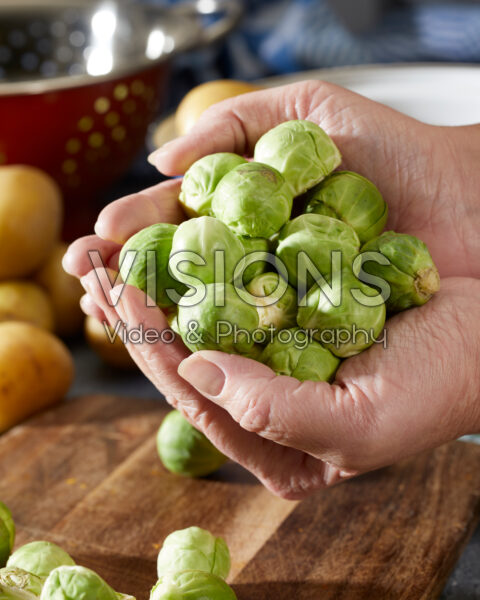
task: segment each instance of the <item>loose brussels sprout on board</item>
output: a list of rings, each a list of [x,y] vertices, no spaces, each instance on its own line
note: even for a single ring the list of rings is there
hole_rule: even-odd
[[[166,468],[173,473],[191,477],[203,477],[217,470],[228,460],[201,432],[196,429],[177,411],[171,411],[164,419],[157,433],[157,448],[159,456]]]
[[[306,275],[306,269],[310,262],[317,268],[326,280],[330,280],[332,265],[332,251],[341,251],[342,265],[351,267],[353,260],[360,250],[360,243],[357,235],[352,227],[342,221],[327,216],[314,214],[305,214],[297,217],[285,225],[281,230],[276,253],[287,269],[290,284],[301,289],[309,288],[316,282],[311,274]]]
[[[296,326],[297,304],[297,296],[296,291],[283,280],[277,273],[269,272],[255,277],[246,287],[247,292],[255,297],[256,308],[259,318],[259,327],[266,329],[272,327],[275,329],[284,329]]]
[[[366,178],[356,173],[348,171],[340,171],[332,174],[308,192],[306,196],[306,213],[321,214],[339,219],[350,225],[356,231],[361,244],[380,234],[385,226],[388,214],[388,208],[382,196],[376,186]]]
[[[247,162],[245,159],[238,155],[231,153],[216,153],[202,158],[197,161],[188,169],[183,178],[179,200],[189,217],[207,216],[211,215],[211,206],[214,192],[221,179],[230,171],[239,165]]]
[[[201,571],[191,570],[172,573],[168,573],[162,576],[151,591],[150,600],[237,600],[234,591],[226,584],[224,580],[212,574]]]
[[[216,282],[216,266],[218,270],[221,260],[224,260],[224,282],[228,283],[232,281],[235,269],[243,259],[245,253],[243,245],[236,235],[223,223],[217,219],[209,216],[205,216],[183,222],[178,228],[173,237],[170,265],[172,269],[172,259],[178,254],[179,262],[177,272],[173,274],[181,281],[187,284],[191,283],[190,277],[196,278],[205,284]]]
[[[277,170],[267,165],[256,162],[251,162],[235,168],[222,178],[216,189],[212,203],[212,209],[214,216],[224,223],[238,235],[253,237],[269,238],[277,232],[287,221],[291,215],[293,197],[290,189],[283,177]]]
[[[11,512],[5,504],[0,501],[0,567],[3,567],[6,563],[14,545],[15,537],[15,526]]]
[[[44,581],[43,579],[22,569],[15,567],[0,568],[0,600],[35,600],[39,598],[41,594]]]
[[[274,339],[266,346],[259,360],[275,371],[276,375],[285,375],[294,377],[301,381],[309,380],[316,381],[329,381],[333,379],[340,362],[331,352],[309,336],[309,333],[298,328],[280,330]]]
[[[40,596],[41,600],[118,600],[117,594],[100,576],[90,569],[80,566],[62,566],[55,569],[50,573],[45,582]]]
[[[351,271],[344,269],[341,274],[341,284],[340,289],[334,291],[334,298],[329,298],[319,285],[315,284],[308,292],[306,296],[306,304],[298,308],[297,323],[304,329],[314,330],[314,338],[318,340],[336,356],[345,358],[358,354],[372,345],[383,329],[386,315],[385,306],[381,297],[377,291],[356,279]],[[367,300],[359,301],[355,296],[355,291],[363,293]]]
[[[290,186],[294,196],[298,196],[318,183],[341,164],[341,155],[333,141],[322,128],[312,122],[303,120],[291,120],[283,123],[265,133],[257,142],[254,153],[254,160],[274,167],[281,173]]]
[[[177,319],[179,331],[186,346],[193,351],[204,350],[220,350],[231,353],[248,353],[252,349],[254,342],[251,332],[257,329],[259,321],[257,310],[240,298],[234,286],[230,284],[216,284],[212,283],[205,286],[206,294],[203,300],[192,306],[185,306],[179,305]],[[246,332],[239,332],[240,328]]]
[[[46,541],[35,541],[24,545],[17,549],[10,557],[6,567],[17,567],[41,577],[47,577],[51,571],[61,566],[73,566],[75,563],[68,553],[54,543]]]
[[[270,244],[269,240],[262,238],[251,238],[244,236],[240,236],[239,238],[244,248],[245,256],[246,260],[255,258],[256,260],[247,266],[246,267],[243,274],[243,280],[244,284],[248,283],[255,277],[263,273],[265,270],[267,263],[262,258],[262,254],[265,259],[269,252]],[[253,253],[262,253],[254,256]]]
[[[145,228],[130,238],[123,247],[119,257],[120,273],[123,281],[140,289],[150,296],[161,309],[175,304],[168,296],[165,290],[174,289],[181,295],[185,294],[187,287],[170,276],[168,269],[168,263],[174,235],[177,230],[177,226],[172,224],[160,223]],[[125,259],[128,251],[136,252],[133,264]]]
[[[415,236],[388,231],[366,243],[361,249],[362,253],[367,252],[379,252],[390,261],[391,265],[383,265],[373,260],[367,260],[362,267],[365,273],[384,279],[390,286],[390,295],[386,301],[386,305],[389,312],[396,312],[425,304],[440,287],[440,280],[438,271],[425,244]]]
[[[219,537],[215,537],[209,532],[198,527],[190,527],[185,529],[176,531],[167,536],[158,555],[157,564],[157,571],[159,579],[167,573],[190,570],[202,571],[224,579],[228,576],[231,564],[229,550],[224,540]]]

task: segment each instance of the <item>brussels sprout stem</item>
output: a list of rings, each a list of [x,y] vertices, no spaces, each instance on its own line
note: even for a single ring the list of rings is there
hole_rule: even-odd
[[[439,275],[437,270],[434,266],[424,269],[420,269],[418,272],[414,282],[415,288],[418,294],[424,297],[429,297],[435,293],[440,289],[440,280]]]

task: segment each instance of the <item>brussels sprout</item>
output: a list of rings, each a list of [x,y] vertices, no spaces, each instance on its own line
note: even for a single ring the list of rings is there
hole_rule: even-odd
[[[271,166],[280,171],[290,185],[294,196],[301,194],[321,181],[341,163],[341,155],[335,144],[322,128],[312,122],[303,120],[291,120],[283,123],[265,133],[257,142],[254,153],[254,160]]]
[[[157,433],[157,448],[159,456],[166,468],[173,473],[191,477],[202,477],[214,472],[224,464],[227,459],[201,432],[197,430],[177,411],[171,411],[164,419]]]
[[[332,251],[341,251],[342,266],[351,266],[354,258],[359,252],[360,245],[358,237],[352,227],[342,221],[323,215],[305,214],[297,217],[285,225],[281,231],[276,253],[287,269],[290,284],[304,290],[312,286],[315,281],[313,276],[307,273],[306,269],[310,262],[316,267],[327,280],[330,278],[332,266]]]
[[[260,358],[261,362],[267,365],[279,375],[285,375],[297,378],[301,381],[309,380],[316,381],[331,381],[334,376],[340,362],[330,351],[311,338],[308,332],[298,328],[292,328],[279,331],[273,341],[266,346]]]
[[[236,233],[243,236],[269,238],[279,230],[289,218],[292,208],[293,196],[282,175],[275,169],[267,165],[256,162],[251,162],[244,165],[240,165],[231,171],[221,180],[216,189],[212,203],[213,214],[227,225]]]
[[[259,327],[266,329],[284,329],[296,326],[297,304],[297,292],[290,286],[276,273],[272,272],[268,272],[256,277],[246,286],[246,290],[254,297],[259,318]]]
[[[207,216],[211,215],[211,206],[213,195],[218,184],[223,177],[231,170],[239,165],[247,162],[245,159],[238,155],[231,153],[216,153],[204,157],[195,162],[187,171],[183,179],[179,199],[189,217]]]
[[[151,591],[150,600],[237,600],[234,591],[226,584],[224,580],[214,575],[201,571],[190,570],[192,571],[182,571],[174,573],[168,573],[162,576]]]
[[[166,318],[169,326],[177,335],[181,335],[180,334],[178,326],[178,314],[177,310],[171,310],[166,314]]]
[[[243,274],[243,280],[244,284],[248,283],[255,277],[264,272],[267,264],[262,258],[267,258],[270,246],[269,240],[262,238],[252,238],[241,236],[239,238],[243,245],[246,259],[248,260],[250,254],[259,252],[263,254],[251,258],[258,259],[246,267]]]
[[[179,305],[177,318],[179,330],[183,340],[189,349],[193,351],[204,350],[221,350],[225,352],[245,354],[250,351],[254,343],[252,333],[258,326],[258,316],[256,308],[243,301],[232,284],[207,284],[205,288],[206,294],[202,301],[193,306],[185,306]]]
[[[384,279],[390,286],[390,295],[386,301],[387,311],[396,312],[425,304],[440,287],[440,280],[438,271],[424,242],[413,236],[389,231],[366,243],[361,249],[362,253],[367,252],[379,252],[390,261],[391,265],[382,265],[372,260],[366,260],[362,268],[365,273]]]
[[[350,270],[344,269],[341,274],[341,281],[337,289],[333,283],[333,297],[329,298],[319,285],[315,284],[308,292],[305,299],[300,303],[297,318],[298,323],[303,329],[313,330],[313,337],[319,341],[335,355],[342,358],[346,358],[355,355],[371,346],[382,330],[385,322],[385,306],[379,292],[357,280]],[[360,293],[365,297],[359,297]]]
[[[100,576],[90,569],[80,566],[61,566],[51,571],[44,584],[40,600],[118,600],[117,594]]]
[[[10,511],[4,503],[0,501],[0,568],[5,565],[13,547],[15,538],[15,525]]]
[[[388,213],[388,208],[382,196],[376,186],[366,178],[356,173],[348,171],[340,171],[332,174],[308,192],[306,196],[306,213],[322,214],[339,219],[350,225],[356,231],[361,244],[380,234],[386,224]]]
[[[168,297],[166,290],[171,289],[176,290],[180,296],[184,294],[187,288],[176,280],[172,278],[168,271],[168,263],[174,235],[177,229],[176,225],[164,223],[160,223],[145,228],[130,238],[122,248],[119,259],[121,277],[127,284],[135,286],[149,295],[162,308],[171,306],[175,303]],[[125,259],[127,251],[136,251],[133,263]]]
[[[224,579],[228,576],[231,567],[229,550],[223,538],[213,536],[210,532],[198,527],[191,527],[176,531],[167,536],[158,555],[157,566],[158,577],[160,578],[167,573],[190,570],[202,571]]]
[[[15,567],[0,568],[0,600],[33,600],[39,598],[41,593],[44,581],[43,579],[22,569]]]
[[[180,260],[175,276],[186,284],[190,283],[190,277],[196,278],[206,284],[212,283],[216,281],[228,283],[232,281],[235,269],[243,260],[245,252],[242,243],[234,233],[223,223],[217,219],[209,216],[205,216],[183,222],[178,228],[174,236],[170,258],[170,266],[173,270],[172,259],[179,253],[176,259]],[[223,260],[225,268],[224,272],[225,276],[224,282],[218,280],[224,275],[221,266]],[[219,272],[216,276],[216,268]],[[186,253],[195,253],[190,255]]]
[[[51,571],[61,566],[66,565],[71,566],[76,564],[72,558],[61,548],[53,543],[45,541],[35,541],[22,546],[13,553],[8,560],[7,567],[17,567],[41,577],[47,577]]]

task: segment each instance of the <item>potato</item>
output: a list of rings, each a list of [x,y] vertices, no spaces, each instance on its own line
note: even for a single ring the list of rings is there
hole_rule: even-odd
[[[46,260],[59,236],[62,220],[62,202],[60,192],[55,182],[46,174],[40,170],[29,166],[13,165],[0,167],[0,280],[18,278],[29,275]]]
[[[81,330],[84,318],[84,314],[81,309],[79,303],[81,297],[84,291],[78,279],[66,273],[62,266],[62,259],[68,247],[67,244],[58,243],[48,258],[46,262],[34,276],[35,281],[45,289],[49,296],[54,310],[55,332],[61,336],[70,336],[76,334]]]
[[[30,324],[12,321],[0,323],[0,433],[33,414],[61,400],[67,392],[72,382],[74,370],[72,358],[68,350],[61,341],[50,333]]]
[[[177,135],[183,135],[189,132],[196,123],[203,112],[212,105],[223,100],[245,93],[261,89],[261,88],[246,82],[234,80],[215,80],[197,86],[188,92],[179,105],[175,114],[175,128]]]
[[[27,322],[49,331],[53,331],[54,325],[54,319],[53,308],[49,298],[45,291],[33,282],[13,280],[0,282],[0,322],[7,321],[18,321]]]
[[[112,366],[124,369],[136,369],[136,365],[122,341],[120,337],[116,336],[112,344],[105,330],[104,324],[93,317],[86,316],[84,330],[87,341],[90,346],[100,357],[103,361]],[[109,326],[110,331],[113,337],[114,330]]]

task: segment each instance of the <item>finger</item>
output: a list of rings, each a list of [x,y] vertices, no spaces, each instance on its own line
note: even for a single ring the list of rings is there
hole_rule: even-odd
[[[113,242],[104,240],[95,235],[90,235],[79,239],[71,244],[63,258],[62,264],[65,271],[70,274],[80,278],[96,267],[103,265],[114,270],[118,270],[118,258],[121,246]],[[94,252],[96,264],[92,263],[93,257]]]
[[[118,279],[118,273],[110,269],[99,268],[93,269],[80,279],[81,283],[88,295],[91,302],[96,305],[99,310],[103,313],[104,317],[102,321],[106,320],[114,329],[119,327],[123,324],[117,313],[113,302],[110,297],[110,292]]]
[[[95,226],[95,231],[100,238],[113,241],[119,244],[125,243],[127,239],[142,229],[153,224],[164,222],[177,224],[184,220],[185,216],[178,201],[178,197],[182,180],[176,179],[163,182],[157,185],[142,191],[125,197],[110,204],[102,210]]]
[[[366,428],[371,426],[372,418],[370,405],[365,398],[357,397],[347,388],[322,382],[305,381],[301,382],[292,377],[276,376],[272,370],[257,361],[229,354],[213,351],[205,351],[195,354],[183,361],[178,373],[201,393],[226,410],[241,427],[277,443],[299,449],[321,459],[338,465],[340,450],[363,434]]]
[[[321,102],[322,96],[318,96],[318,90],[321,86],[320,82],[305,82],[244,94],[221,102],[211,107],[204,112],[196,125],[189,134],[168,143],[150,155],[149,161],[166,175],[177,175],[185,172],[191,164],[203,156],[217,152],[234,152],[238,154],[252,156],[255,143],[262,134],[282,122],[291,119],[307,118],[309,112],[314,91],[317,95],[317,102]],[[328,94],[329,84],[324,84],[324,97]]]
[[[80,302],[80,306],[83,312],[87,315],[93,317],[102,322],[106,321],[106,317],[103,311],[93,300],[89,294],[86,294],[81,297]]]

